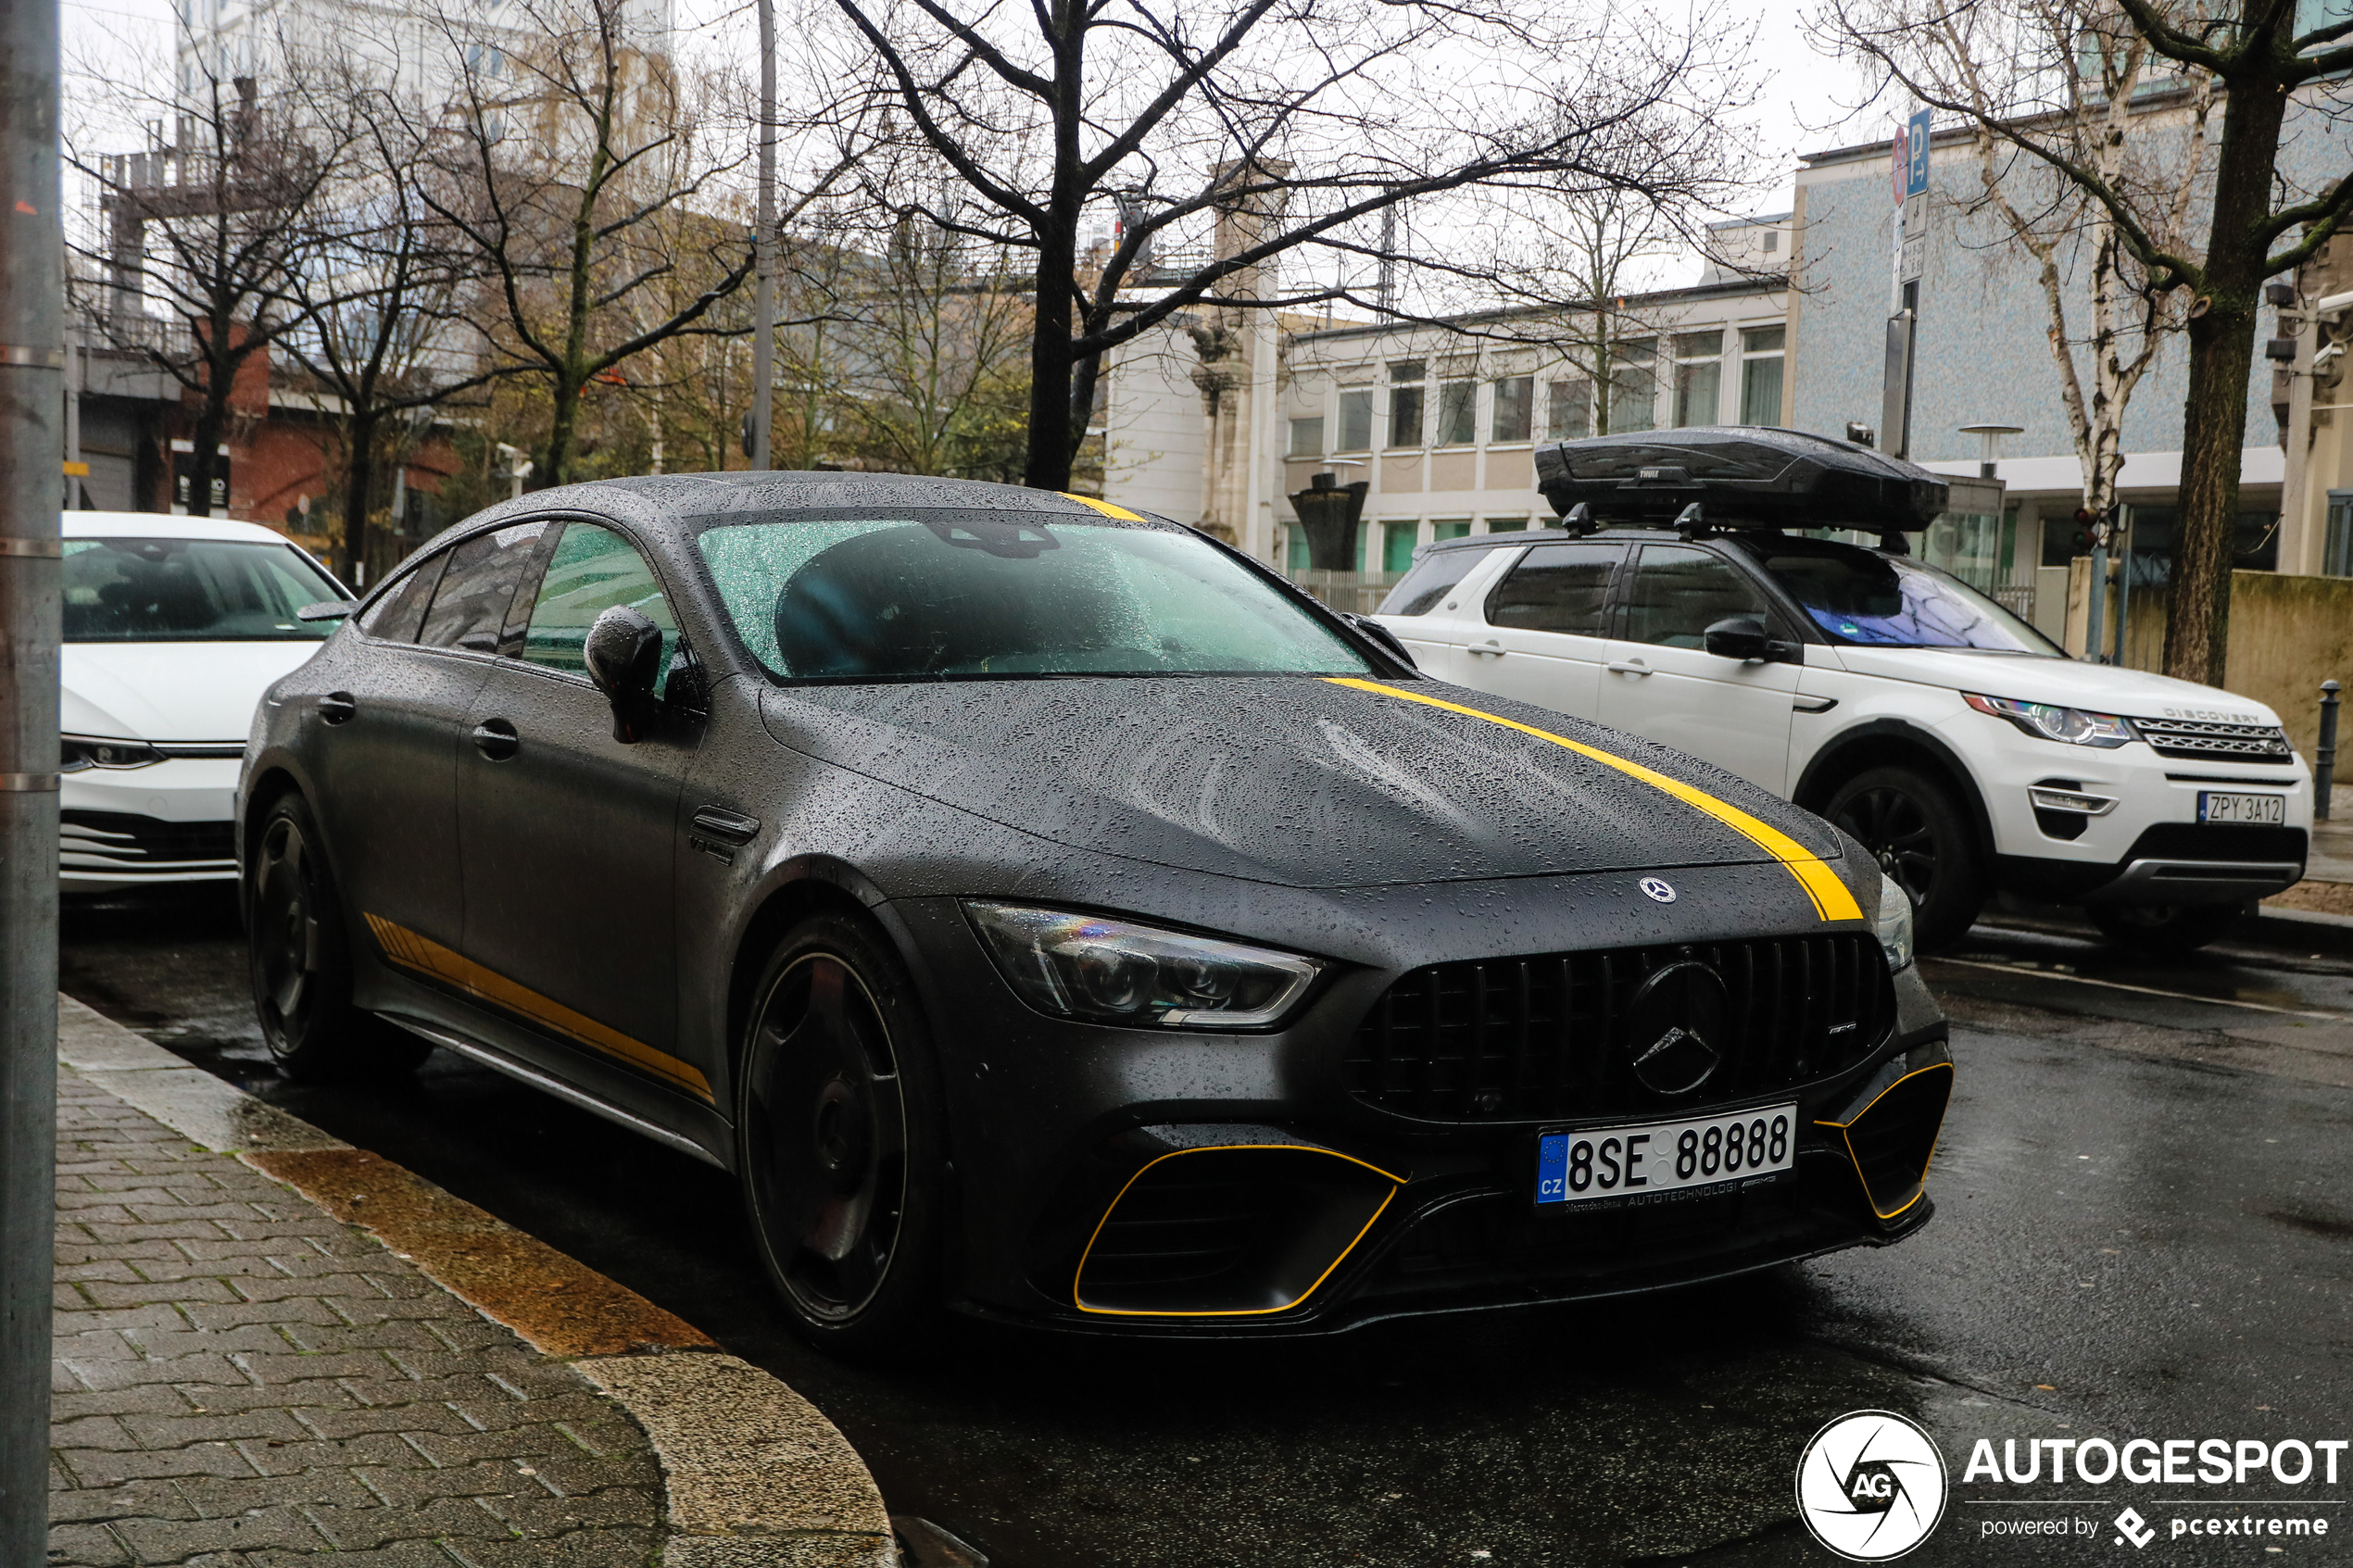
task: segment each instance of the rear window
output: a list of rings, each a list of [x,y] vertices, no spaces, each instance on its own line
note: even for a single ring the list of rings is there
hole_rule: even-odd
[[[1145,523],[1011,510],[925,509],[897,516],[849,518],[790,514],[706,528],[698,546],[726,611],[749,649],[777,677],[798,681],[869,682],[1086,675],[1368,674],[1372,669],[1346,640],[1248,569],[1192,533]]]
[[[1392,589],[1376,613],[1395,616],[1418,616],[1428,613],[1487,556],[1484,550],[1470,548],[1433,550],[1423,556]]]
[[[63,540],[63,640],[69,643],[321,640],[336,630],[336,621],[301,621],[295,612],[307,605],[348,597],[345,591],[290,545],[261,542],[120,537]]]

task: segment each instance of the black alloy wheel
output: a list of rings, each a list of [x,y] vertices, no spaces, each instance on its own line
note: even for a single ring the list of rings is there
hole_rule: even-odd
[[[1906,891],[1914,905],[1917,946],[1925,950],[1947,946],[1967,932],[1986,897],[1985,871],[1965,818],[1946,790],[1921,773],[1900,766],[1865,770],[1840,786],[1826,804],[1823,814],[1861,843],[1881,869]]]
[[[803,922],[779,946],[759,984],[743,1060],[738,1107],[741,1178],[755,1236],[770,1276],[805,1335],[843,1353],[888,1353],[907,1348],[932,1309],[937,1135],[923,1075],[923,1022],[903,970],[883,941],[849,916],[827,914]]]
[[[2118,945],[2162,956],[2183,956],[2222,937],[2237,925],[2244,913],[2241,904],[2226,903],[2198,905],[2092,905],[2083,911],[2099,931]]]
[[[300,795],[287,795],[273,805],[258,828],[246,878],[250,973],[257,1010],[266,1044],[282,1071],[296,1080],[323,1083],[396,1076],[413,1071],[432,1051],[430,1043],[354,1007],[352,999],[350,951],[340,906],[311,813]]]

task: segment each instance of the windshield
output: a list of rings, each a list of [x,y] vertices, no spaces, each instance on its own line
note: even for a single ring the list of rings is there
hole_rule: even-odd
[[[347,598],[346,593],[290,545],[257,542],[125,537],[66,539],[63,543],[63,640],[68,643],[321,640],[334,632],[337,621],[299,621],[294,613],[305,605]]]
[[[1832,642],[1869,646],[1958,648],[2064,657],[2057,646],[1991,598],[1944,572],[1906,558],[1887,556],[1862,547],[1821,541],[1793,541],[1748,546]]]
[[[799,681],[863,682],[1086,675],[1194,675],[1227,673],[1368,674],[1372,669],[1348,643],[1276,589],[1199,536],[1159,525],[1006,510],[923,510],[888,518],[828,518],[797,514],[711,527],[699,533],[699,548],[725,608],[749,649],[777,677]]]

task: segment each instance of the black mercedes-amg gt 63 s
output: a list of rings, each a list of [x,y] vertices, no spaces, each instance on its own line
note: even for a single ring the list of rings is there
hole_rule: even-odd
[[[1945,1025],[1909,960],[1909,906],[1867,855],[1818,820],[1710,766],[1622,734],[1425,679],[1397,646],[1204,534],[1096,501],[982,483],[852,474],[721,474],[594,483],[521,497],[452,527],[375,589],[310,660],[267,693],[245,755],[238,822],[258,1010],[277,1060],[297,1077],[402,1072],[439,1045],[736,1173],[768,1272],[800,1327],[842,1350],[902,1345],[942,1310],[1074,1328],[1224,1335],[1334,1330],[1401,1314],[1513,1306],[1670,1286],[1910,1235],[1931,1212],[1921,1187],[1951,1086]]]

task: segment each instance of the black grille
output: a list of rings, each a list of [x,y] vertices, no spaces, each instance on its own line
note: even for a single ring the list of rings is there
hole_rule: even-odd
[[[68,809],[61,811],[61,847],[64,851],[127,864],[178,864],[189,862],[233,862],[235,854],[233,823],[228,821],[175,822],[138,814]]]
[[[2173,759],[2273,762],[2286,760],[2293,751],[2280,726],[2222,723],[2199,721],[2135,717],[2130,721],[2160,756]]]
[[[1348,1087],[1358,1099],[1403,1116],[1453,1122],[1540,1121],[1658,1110],[1668,1103],[1633,1079],[1623,1015],[1644,978],[1666,964],[1691,957],[1717,970],[1728,990],[1727,1040],[1710,1042],[1725,1059],[1694,1098],[1711,1103],[1790,1087],[1852,1066],[1884,1037],[1894,1020],[1894,987],[1875,936],[1859,934],[1566,954],[1452,963],[1416,969],[1395,982],[1360,1025],[1346,1061]]]
[[[1253,1168],[1208,1155],[1166,1160],[1148,1171],[1124,1194],[1097,1234],[1086,1257],[1087,1285],[1092,1291],[1126,1286],[1189,1284],[1216,1278],[1235,1267],[1265,1222],[1269,1197]]]

